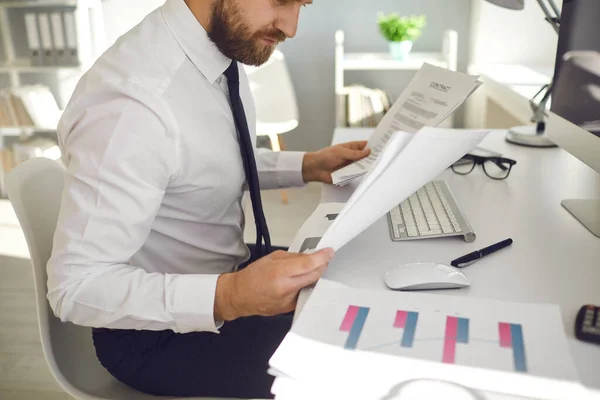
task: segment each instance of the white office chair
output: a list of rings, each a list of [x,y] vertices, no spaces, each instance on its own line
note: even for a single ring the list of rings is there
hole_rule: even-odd
[[[299,124],[299,114],[295,90],[283,55],[280,51],[276,50],[271,57],[268,62],[258,67],[247,66],[245,67],[249,80],[251,91],[255,100],[257,123],[257,136],[269,136],[273,151],[285,150],[285,145],[283,139],[280,135],[291,131],[297,128]],[[284,204],[288,202],[287,192],[282,191],[282,197]]]
[[[119,382],[108,373],[97,360],[91,336],[91,329],[69,323],[64,323],[55,317],[46,298],[47,290],[47,276],[46,265],[51,255],[54,234],[60,207],[64,180],[64,168],[56,162],[45,158],[33,158],[19,165],[7,175],[7,192],[24,233],[31,256],[34,278],[40,334],[44,355],[51,372],[58,383],[68,394],[77,399],[103,399],[126,400],[161,399],[165,398],[143,394]]]

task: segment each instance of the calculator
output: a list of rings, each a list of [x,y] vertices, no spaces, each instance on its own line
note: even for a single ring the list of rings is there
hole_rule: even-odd
[[[600,344],[600,306],[587,305],[582,307],[579,311],[576,319],[575,330],[576,337],[580,340],[597,344]]]

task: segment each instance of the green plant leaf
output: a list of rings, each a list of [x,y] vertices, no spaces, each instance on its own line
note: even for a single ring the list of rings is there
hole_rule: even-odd
[[[420,37],[422,33],[422,29],[426,26],[426,18],[424,15],[418,16],[401,16],[397,13],[392,13],[388,15],[379,12],[377,20],[380,32],[386,40],[395,42],[406,41],[413,41]]]

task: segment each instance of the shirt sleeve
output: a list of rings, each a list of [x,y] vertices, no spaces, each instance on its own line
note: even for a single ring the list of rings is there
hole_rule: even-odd
[[[83,96],[66,110],[59,126],[63,158],[67,167],[62,203],[56,230],[52,254],[48,264],[48,299],[55,315],[62,320],[85,326],[121,329],[170,330],[180,333],[199,331],[218,332],[214,318],[214,299],[218,275],[180,275],[148,272],[139,266],[130,264],[130,259],[145,243],[167,187],[177,171],[177,137],[157,111],[147,104],[158,99],[147,99],[130,88],[112,88]]]
[[[288,151],[274,152],[268,149],[258,148],[255,153],[261,188],[266,190],[290,187],[300,187],[305,185],[302,173],[302,166],[305,153]]]

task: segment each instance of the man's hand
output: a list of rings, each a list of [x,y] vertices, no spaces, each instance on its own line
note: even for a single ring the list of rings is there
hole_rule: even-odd
[[[272,316],[287,313],[295,309],[298,294],[300,290],[318,281],[325,270],[334,253],[332,249],[325,249],[313,254],[297,254],[280,251],[275,252],[251,264],[242,271],[221,275],[217,283],[214,311],[215,320],[229,321],[248,316]]]
[[[302,171],[304,182],[319,182],[331,184],[332,180],[331,174],[335,171],[364,158],[370,154],[370,150],[366,148],[367,141],[357,141],[329,147],[313,153],[307,153],[304,158]]]

